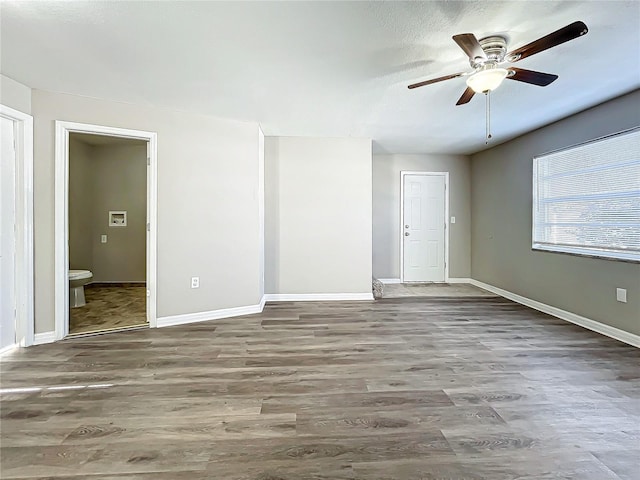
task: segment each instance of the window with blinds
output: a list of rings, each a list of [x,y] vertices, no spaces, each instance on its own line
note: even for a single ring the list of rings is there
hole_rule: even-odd
[[[634,261],[640,261],[640,127],[590,142],[533,158],[533,248],[543,250]]]

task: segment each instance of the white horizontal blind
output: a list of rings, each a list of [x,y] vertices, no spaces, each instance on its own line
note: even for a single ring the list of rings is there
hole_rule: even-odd
[[[640,261],[640,127],[632,130],[580,145],[534,158],[533,170],[533,248],[547,250]]]

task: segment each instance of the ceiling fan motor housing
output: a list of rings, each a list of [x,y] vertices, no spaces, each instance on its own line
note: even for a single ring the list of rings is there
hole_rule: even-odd
[[[494,35],[480,39],[479,42],[483,51],[486,55],[486,59],[478,57],[474,58],[470,58],[470,64],[472,68],[477,69],[488,63],[497,64],[503,62],[507,51],[507,42],[505,38],[501,36]]]

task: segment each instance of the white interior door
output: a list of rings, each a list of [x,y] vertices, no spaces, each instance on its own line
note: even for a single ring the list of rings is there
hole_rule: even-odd
[[[1,214],[0,221],[0,349],[16,343],[16,337],[15,310],[16,306],[15,295],[15,160],[16,156],[15,147],[14,121],[0,116],[1,127],[0,148],[0,210]]]
[[[403,282],[445,282],[445,255],[446,251],[445,236],[446,230],[445,219],[446,197],[445,199],[445,175],[415,174],[405,174],[403,178],[403,223],[402,227],[403,255]]]

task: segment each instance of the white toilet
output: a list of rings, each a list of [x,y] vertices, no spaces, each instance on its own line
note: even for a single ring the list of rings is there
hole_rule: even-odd
[[[69,304],[71,308],[80,307],[85,305],[84,285],[90,282],[93,276],[91,271],[87,270],[69,270]]]

